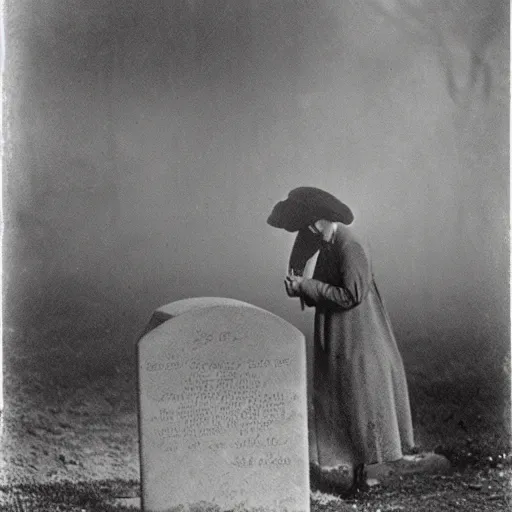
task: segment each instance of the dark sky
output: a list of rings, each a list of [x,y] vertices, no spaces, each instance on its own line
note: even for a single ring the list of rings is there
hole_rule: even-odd
[[[67,338],[93,344],[99,338],[121,347],[159,305],[192,295],[226,296],[248,301],[281,315],[309,335],[312,313],[301,314],[297,304],[285,298],[282,281],[293,236],[265,225],[271,207],[297,185],[324,187],[350,205],[357,215],[357,226],[368,232],[373,247],[374,269],[403,347],[428,340],[441,347],[460,339],[482,350],[508,344],[508,4],[504,1],[407,2],[378,0],[364,2],[304,1],[87,0],[31,2],[7,2],[8,114],[5,189],[7,193],[5,265],[8,278],[6,320],[16,331],[23,324],[40,333],[67,328]]]

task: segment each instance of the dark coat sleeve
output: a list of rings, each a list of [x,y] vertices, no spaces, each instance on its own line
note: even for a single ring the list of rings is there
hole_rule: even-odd
[[[339,267],[340,280],[338,286],[315,279],[304,279],[300,286],[300,292],[308,306],[319,306],[336,307],[347,310],[355,307],[361,303],[367,295],[370,287],[371,275],[369,268],[369,263],[363,248],[358,242],[351,242],[342,248],[340,254]]]

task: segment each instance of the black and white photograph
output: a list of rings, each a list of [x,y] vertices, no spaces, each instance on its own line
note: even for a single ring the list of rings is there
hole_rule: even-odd
[[[495,0],[2,0],[1,46],[2,126],[2,299],[0,367],[0,510],[8,512],[498,512],[512,508],[510,217],[510,2]]]

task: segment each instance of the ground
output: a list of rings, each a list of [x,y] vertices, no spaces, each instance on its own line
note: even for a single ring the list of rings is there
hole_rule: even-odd
[[[446,475],[412,475],[382,486],[377,486],[355,498],[343,500],[337,496],[312,491],[311,500],[311,512],[389,512],[393,511],[416,512],[438,512],[458,510],[468,512],[488,512],[512,510],[511,481],[512,472],[509,465],[506,469],[488,468],[468,468],[462,472],[456,472]],[[9,512],[31,511],[108,512],[134,510],[133,504],[139,504],[139,482],[135,480],[90,480],[74,482],[58,482],[43,484],[24,484],[0,487],[0,509]],[[114,497],[125,497],[119,500]]]
[[[139,496],[139,475],[136,379],[133,358],[125,358],[123,364],[112,364],[117,354],[104,352],[103,365],[88,359],[86,350],[56,345],[55,349],[34,346],[27,350],[8,350],[5,359],[5,407],[1,417],[3,437],[0,461],[0,511],[100,511],[125,510],[121,505],[114,506],[112,499],[121,496],[133,498]],[[409,476],[373,487],[367,492],[351,500],[342,500],[324,493],[312,492],[312,512],[356,510],[367,511],[408,511],[421,512],[450,510],[477,511],[501,511],[510,507],[512,466],[509,451],[508,399],[510,395],[508,375],[489,377],[490,367],[480,365],[477,373],[468,373],[467,367],[454,378],[449,379],[437,369],[433,379],[428,367],[433,358],[420,358],[407,364],[418,449],[434,450],[447,456],[453,465],[450,474]]]

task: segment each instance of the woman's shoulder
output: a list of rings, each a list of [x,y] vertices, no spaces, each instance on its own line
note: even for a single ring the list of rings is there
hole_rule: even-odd
[[[350,248],[358,248],[360,251],[361,247],[366,254],[369,250],[369,244],[365,235],[358,229],[339,223],[337,225],[337,229],[334,241],[340,250],[350,250]]]
[[[348,226],[341,223],[337,223],[336,228],[335,241],[344,244],[348,244],[353,242],[358,243],[362,243],[362,237],[358,230],[353,228],[352,226]]]

